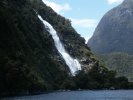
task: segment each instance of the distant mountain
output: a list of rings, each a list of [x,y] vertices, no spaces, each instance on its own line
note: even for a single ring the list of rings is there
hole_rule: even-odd
[[[114,8],[104,15],[104,16],[101,20],[96,29],[93,36],[92,37],[88,42],[88,46],[91,47],[91,50],[96,53],[103,54],[103,53],[120,52],[125,52],[131,54],[133,54],[133,0],[125,0],[123,3],[118,6]]]
[[[43,3],[42,0],[1,0],[0,3],[0,95],[12,95],[23,94],[36,93],[44,91],[50,91],[63,89],[69,89],[73,90],[78,89],[99,89],[108,88],[108,89],[113,87],[117,89],[122,88],[129,88],[133,87],[129,83],[126,77],[115,77],[116,75],[115,71],[110,71],[103,66],[99,64],[99,61],[95,59],[89,48],[85,43],[85,41],[74,29],[71,25],[70,20],[67,19],[59,15],[50,8]]]
[[[91,47],[91,50],[98,55],[99,60],[105,64],[109,69],[114,70],[118,73],[118,76],[121,75],[127,76],[131,82],[132,80],[133,82],[133,55],[132,57],[133,53],[133,0],[124,0],[123,3],[116,7],[111,10],[104,15],[97,27],[92,37],[88,42],[88,46]]]

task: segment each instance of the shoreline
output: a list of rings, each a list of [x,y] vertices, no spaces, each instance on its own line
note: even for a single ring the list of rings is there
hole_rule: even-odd
[[[26,93],[4,93],[0,95],[0,100],[2,97],[2,99],[6,98],[15,97],[30,96],[42,95],[43,94],[55,93],[56,91],[56,93],[59,92],[59,93],[62,92],[68,92],[81,91],[112,91],[125,90],[129,90],[127,91],[133,90],[133,89],[78,89],[76,90],[57,90],[53,91],[55,90],[51,91],[53,90],[49,91],[37,92],[30,93],[24,92]]]

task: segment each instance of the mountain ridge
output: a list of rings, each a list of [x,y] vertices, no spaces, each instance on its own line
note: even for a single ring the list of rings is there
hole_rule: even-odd
[[[133,29],[132,25],[133,21],[133,8],[132,4],[133,4],[132,0],[124,0],[123,3],[116,7],[111,10],[104,15],[97,27],[92,37],[88,42],[88,46],[90,46],[93,52],[94,51],[96,53],[103,53],[120,52],[125,52],[131,54],[133,53],[133,45],[132,37]]]

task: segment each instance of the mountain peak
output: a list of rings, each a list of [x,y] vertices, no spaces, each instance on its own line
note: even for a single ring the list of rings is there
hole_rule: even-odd
[[[122,4],[127,5],[132,5],[133,7],[133,0],[124,0]]]
[[[90,40],[89,39],[88,46],[90,46],[92,51],[98,53],[103,53],[120,52],[125,52],[131,54],[133,54],[133,41],[131,37],[133,37],[133,24],[132,26],[133,20],[133,0],[127,0],[123,1],[122,5],[120,5],[111,10],[105,14],[103,18],[102,18],[95,31],[94,34]]]

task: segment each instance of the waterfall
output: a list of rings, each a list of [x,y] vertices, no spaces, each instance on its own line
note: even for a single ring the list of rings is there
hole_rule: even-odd
[[[43,19],[39,14],[38,17],[43,23],[49,33],[51,34],[54,41],[56,47],[58,51],[62,56],[65,61],[65,62],[69,68],[71,72],[71,73],[74,77],[76,73],[78,70],[81,70],[81,66],[77,59],[72,58],[66,51],[58,36],[56,31],[55,30],[52,26],[53,25],[50,25],[47,21],[43,20]]]

